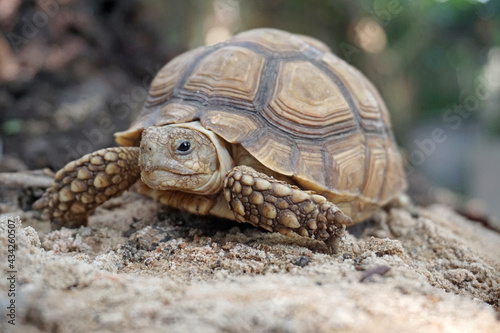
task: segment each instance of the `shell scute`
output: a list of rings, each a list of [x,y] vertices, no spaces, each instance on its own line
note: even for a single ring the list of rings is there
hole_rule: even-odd
[[[345,98],[331,79],[317,67],[310,62],[302,61],[300,62],[288,62],[281,65],[278,74],[278,78],[273,97],[269,105],[272,112],[280,117],[289,121],[296,127],[302,125],[314,127],[319,127],[320,124],[328,125],[345,121],[351,120],[353,115]]]
[[[255,100],[259,85],[259,79],[265,59],[263,56],[243,47],[228,46],[215,51],[204,58],[188,78],[184,87],[186,90],[197,93],[202,93],[208,96],[223,96],[227,98],[241,99],[251,101]]]

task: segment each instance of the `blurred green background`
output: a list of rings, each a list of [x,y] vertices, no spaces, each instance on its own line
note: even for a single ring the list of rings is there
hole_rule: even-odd
[[[112,132],[125,128],[140,108],[154,73],[167,61],[176,55],[196,46],[219,42],[238,32],[257,27],[273,27],[312,36],[325,42],[336,54],[362,71],[379,89],[391,112],[397,139],[403,150],[412,187],[412,194],[418,202],[427,203],[437,200],[466,206],[475,211],[500,216],[500,2],[495,0],[335,0],[254,0],[187,0],[181,1],[147,0],[100,1],[52,0],[36,1],[0,0],[0,116],[2,171],[48,167],[56,169],[80,155],[113,144]]]

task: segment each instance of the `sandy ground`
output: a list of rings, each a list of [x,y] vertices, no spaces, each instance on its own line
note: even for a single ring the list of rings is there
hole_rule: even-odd
[[[500,332],[499,302],[500,296],[500,234],[463,218],[444,206],[438,205],[418,209],[413,215],[403,209],[393,209],[349,230],[342,243],[340,253],[333,256],[326,254],[322,244],[307,239],[293,239],[232,222],[194,216],[172,210],[130,191],[97,209],[86,227],[51,231],[49,223],[40,220],[37,213],[17,207],[13,195],[3,197],[0,231],[1,256],[0,267],[3,275],[9,270],[7,256],[8,230],[15,230],[16,308],[15,327],[7,323],[7,315],[9,281],[5,278],[0,279],[1,332],[132,332],[140,329],[146,332]],[[14,226],[9,229],[7,219],[17,216]],[[36,195],[37,191],[32,191],[23,195]]]

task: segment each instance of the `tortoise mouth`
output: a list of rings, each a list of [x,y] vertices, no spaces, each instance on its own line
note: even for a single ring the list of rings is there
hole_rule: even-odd
[[[144,184],[153,189],[162,190],[180,190],[184,192],[197,193],[199,189],[203,187],[206,182],[202,174],[192,174],[188,175],[184,174],[177,174],[168,170],[160,169],[156,169],[151,171],[141,171],[141,179]]]
[[[141,179],[145,184],[151,188],[164,190],[174,188],[178,186],[176,186],[179,182],[180,176],[167,170],[156,169],[148,171],[143,170],[141,173]]]

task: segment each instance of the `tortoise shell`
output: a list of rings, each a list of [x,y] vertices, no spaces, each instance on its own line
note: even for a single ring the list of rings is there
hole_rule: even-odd
[[[401,156],[394,140],[387,108],[374,86],[357,70],[336,56],[322,43],[312,38],[272,29],[256,29],[239,34],[224,42],[211,46],[197,48],[176,57],[161,69],[151,84],[150,92],[140,115],[128,130],[116,134],[116,141],[123,146],[139,146],[142,130],[148,127],[199,120],[203,126],[233,144],[239,144],[263,165],[275,172],[290,177],[300,188],[313,190],[327,197],[356,222],[368,217],[372,211],[392,200],[404,190],[406,185]]]

